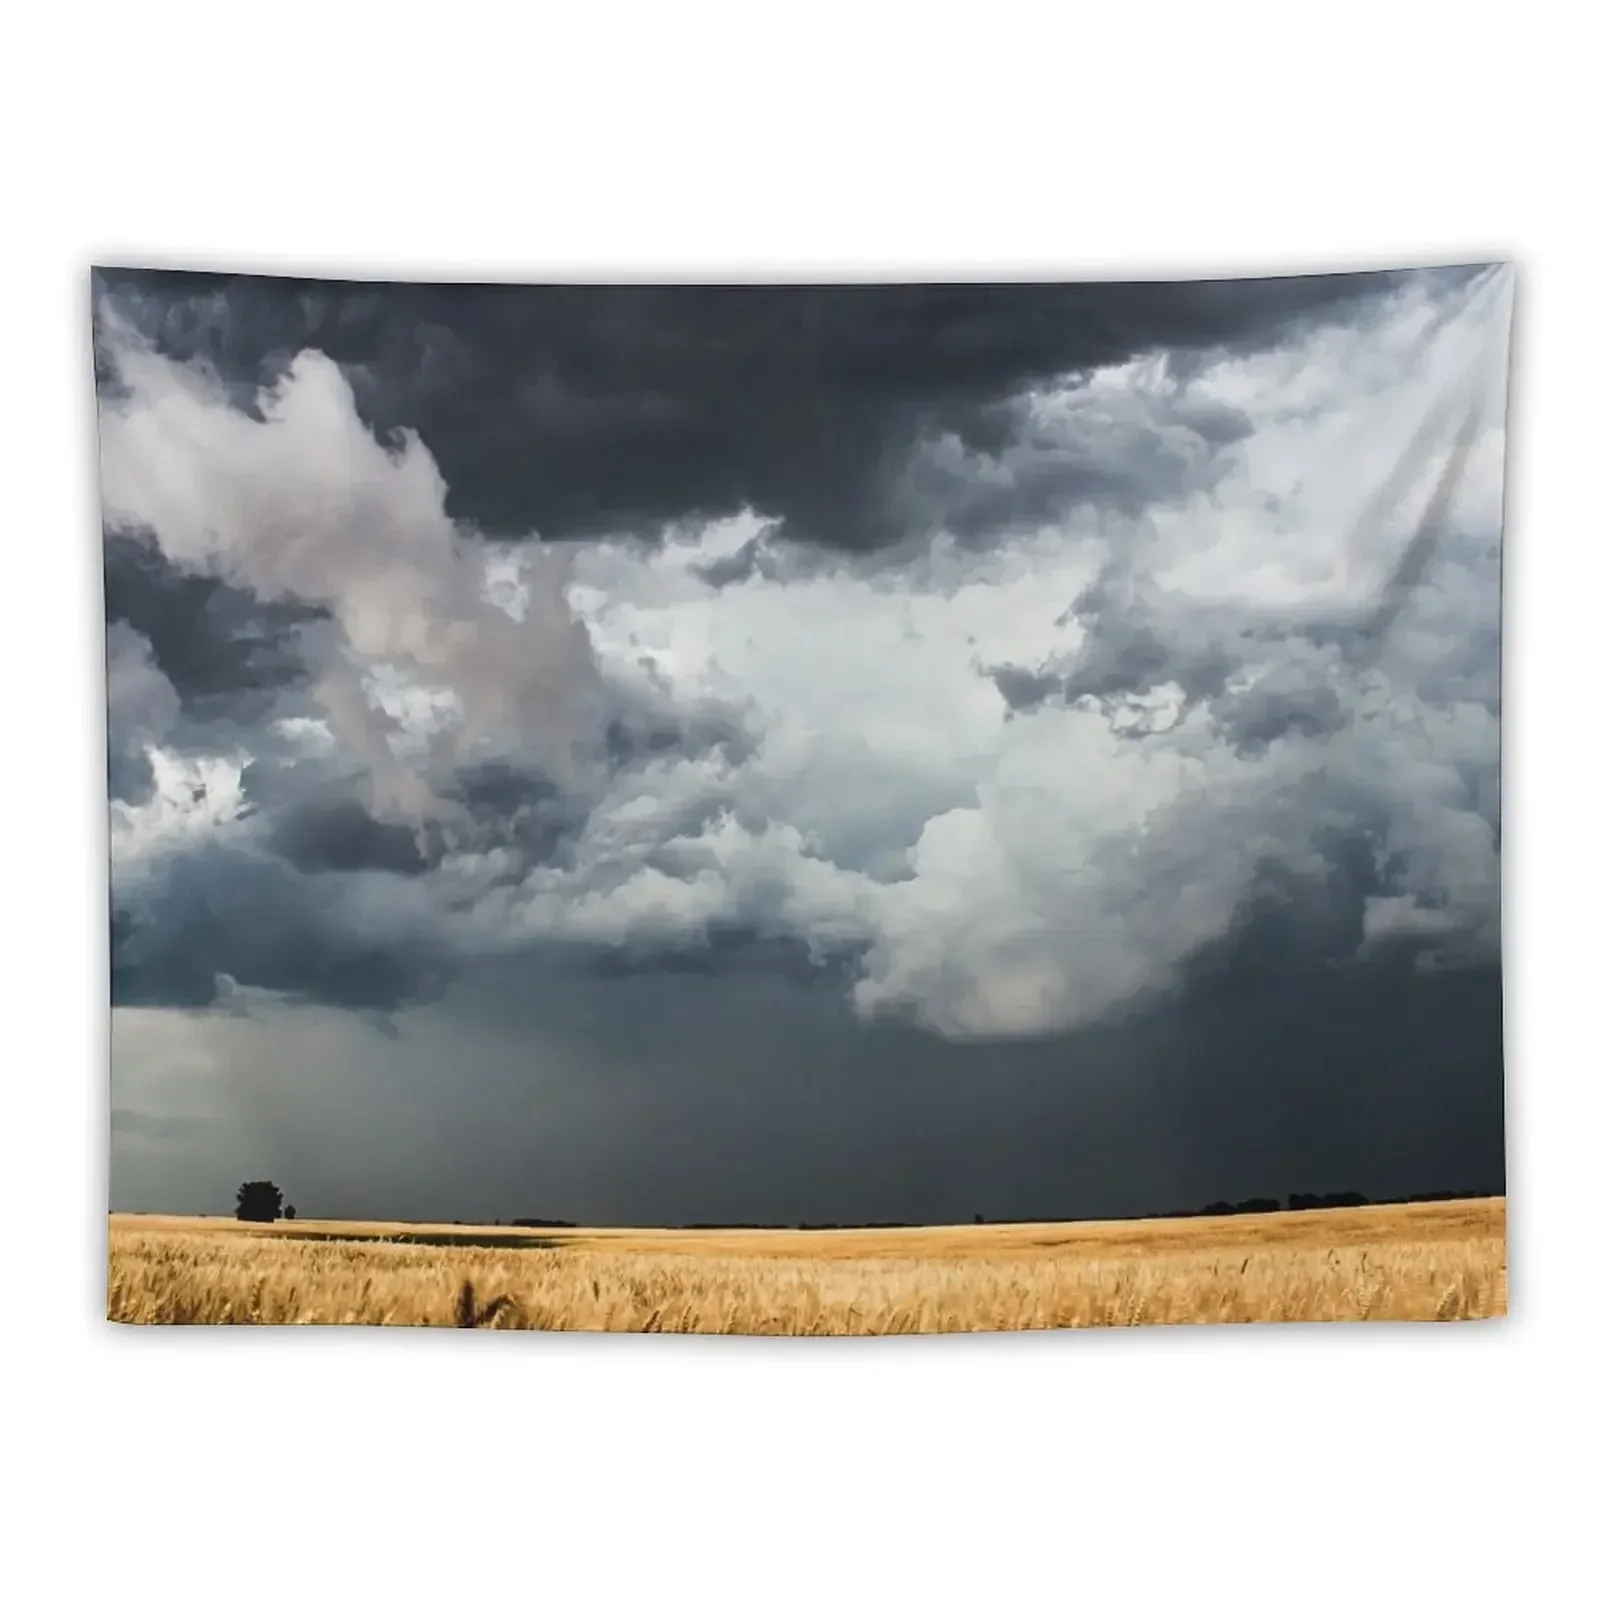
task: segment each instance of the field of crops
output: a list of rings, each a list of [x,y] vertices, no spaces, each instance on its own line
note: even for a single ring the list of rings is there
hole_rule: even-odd
[[[1506,1313],[1505,1201],[1487,1200],[1123,1223],[996,1224],[943,1228],[800,1230],[550,1230],[311,1220],[259,1225],[200,1218],[113,1216],[111,1224],[107,1314],[112,1321],[149,1324],[340,1324],[779,1335],[873,1335],[1187,1323],[1476,1319]]]

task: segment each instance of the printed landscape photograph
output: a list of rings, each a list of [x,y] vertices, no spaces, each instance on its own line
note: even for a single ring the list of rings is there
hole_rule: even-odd
[[[1222,279],[1109,282],[708,284],[365,282],[99,266],[89,276],[104,572],[110,971],[107,1319],[130,1324],[301,1324],[753,1335],[910,1335],[1168,1324],[1469,1321],[1507,1313],[1501,936],[1501,582],[1513,268],[1493,263]]]

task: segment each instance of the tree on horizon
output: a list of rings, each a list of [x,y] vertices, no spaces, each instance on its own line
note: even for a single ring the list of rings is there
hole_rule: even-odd
[[[242,1182],[237,1192],[234,1216],[237,1220],[253,1222],[275,1222],[283,1211],[283,1194],[276,1184],[266,1180]]]

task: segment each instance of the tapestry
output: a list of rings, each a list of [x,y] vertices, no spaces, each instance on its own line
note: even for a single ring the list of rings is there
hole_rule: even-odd
[[[1216,280],[668,284],[346,281],[100,266],[90,278],[104,576],[110,945],[108,1320],[136,1324],[308,1324],[755,1335],[898,1335],[1175,1324],[1480,1320],[1507,1310],[1500,920],[1501,565],[1513,271],[1502,263]]]

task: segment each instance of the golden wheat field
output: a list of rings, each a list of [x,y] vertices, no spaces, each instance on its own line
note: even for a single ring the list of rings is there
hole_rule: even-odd
[[[337,1324],[770,1335],[878,1335],[1166,1324],[1372,1320],[1437,1321],[1504,1316],[1507,1304],[1504,1200],[1489,1200],[1141,1222],[822,1230],[558,1230],[307,1221],[244,1225],[231,1220],[136,1216],[111,1217],[107,1312],[111,1321],[144,1324]]]

